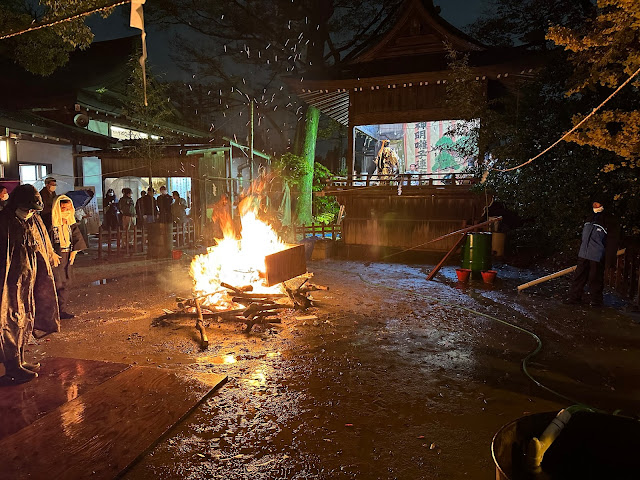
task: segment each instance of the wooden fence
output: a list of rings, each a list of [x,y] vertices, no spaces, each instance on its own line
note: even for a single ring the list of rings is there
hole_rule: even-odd
[[[632,248],[627,248],[618,252],[616,264],[614,268],[608,269],[605,273],[605,284],[624,298],[630,301],[636,305],[640,305],[640,249],[636,246]]]
[[[325,239],[329,234],[334,241],[340,236],[342,232],[342,228],[340,224],[333,224],[329,225],[321,224],[313,224],[309,225],[296,227],[295,231],[296,237],[301,234],[303,239],[309,236],[315,236],[317,235]]]
[[[104,229],[100,226],[98,234],[98,258],[102,259],[104,255],[131,255],[139,253],[147,253],[149,245],[149,226],[143,223],[135,226],[128,230],[120,229],[115,230],[109,229]],[[180,248],[195,245],[195,229],[193,224],[189,223],[173,225],[172,238],[172,244],[173,248]]]

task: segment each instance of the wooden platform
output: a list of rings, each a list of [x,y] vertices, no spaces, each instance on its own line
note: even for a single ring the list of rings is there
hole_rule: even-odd
[[[205,382],[184,377],[165,369],[71,359],[49,359],[43,366],[41,377],[25,385],[0,389],[0,422],[4,436],[0,441],[0,449],[3,453],[0,479],[7,480],[48,478],[53,479],[112,479],[125,470],[138,458],[150,449],[172,427],[192,411],[211,391],[225,382],[227,377],[220,375],[209,375]]]

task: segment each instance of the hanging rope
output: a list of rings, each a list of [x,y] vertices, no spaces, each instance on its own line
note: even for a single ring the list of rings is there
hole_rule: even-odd
[[[64,18],[56,20],[35,25],[28,28],[0,36],[0,40],[3,40],[41,29],[53,26],[87,16],[98,12],[105,11],[112,8],[132,2],[129,0],[123,0],[107,6],[99,7]]]
[[[534,157],[519,165],[510,168],[504,169],[492,168],[491,170],[504,173],[518,169],[534,161],[549,151],[557,145],[575,131],[607,103],[623,88],[635,77],[640,73],[640,68],[639,68],[623,83],[605,100],[598,106],[593,111],[555,142],[547,148]]]

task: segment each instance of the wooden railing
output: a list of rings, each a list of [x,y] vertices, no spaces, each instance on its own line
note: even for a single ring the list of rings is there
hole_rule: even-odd
[[[618,252],[616,265],[605,272],[605,284],[624,298],[632,302],[637,306],[640,305],[640,248],[636,246],[624,249]]]
[[[326,225],[324,224],[310,224],[312,225],[300,226],[296,227],[295,231],[297,236],[301,234],[303,239],[309,236],[314,236],[318,235],[325,239],[329,235],[334,241],[342,234],[341,225],[337,224]]]
[[[464,174],[435,173],[429,174],[414,174],[404,173],[393,175],[356,175],[348,177],[335,177],[327,181],[327,187],[359,187],[382,186],[396,186],[400,185],[409,187],[416,186],[435,186],[458,185],[471,185],[477,182],[473,176]]]
[[[120,229],[104,229],[100,226],[98,234],[98,258],[102,259],[104,255],[130,255],[147,252],[149,244],[149,230],[148,225],[143,223],[135,226],[128,230]],[[190,223],[172,225],[172,244],[173,248],[180,248],[195,245],[195,232],[194,225]]]

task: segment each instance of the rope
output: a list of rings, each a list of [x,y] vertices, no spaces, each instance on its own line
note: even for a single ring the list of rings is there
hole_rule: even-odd
[[[4,40],[10,38],[41,29],[57,25],[63,23],[75,20],[79,18],[120,6],[131,2],[131,0],[123,0],[107,6],[105,6],[96,8],[64,18],[56,20],[35,25],[28,28],[0,36],[0,40]]]
[[[492,168],[492,170],[504,173],[518,169],[531,163],[552,149],[567,137],[575,131],[607,103],[623,88],[635,77],[640,73],[640,68],[639,68],[606,99],[588,115],[555,142],[544,150],[534,157],[519,165],[510,168],[504,169]]]

